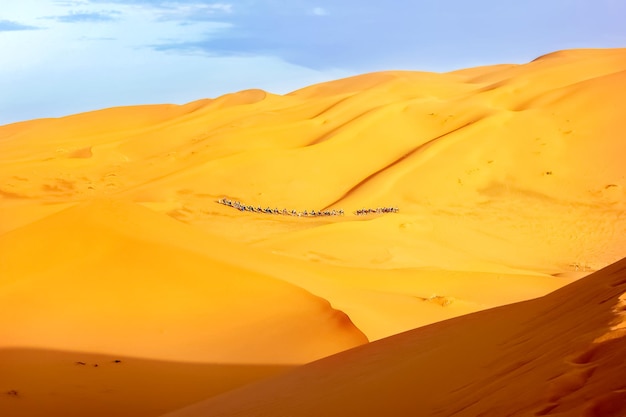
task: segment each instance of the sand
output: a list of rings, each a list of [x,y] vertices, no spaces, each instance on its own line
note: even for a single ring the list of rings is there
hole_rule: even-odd
[[[626,412],[626,361],[626,259],[616,264],[541,298],[471,314],[417,329],[335,355],[293,370],[285,374],[258,382],[163,416],[168,417],[225,416],[311,416],[382,415],[465,416],[492,415],[539,416],[546,415],[594,417],[621,416]]]
[[[457,317],[485,317],[485,328],[491,327],[492,308],[545,296],[626,257],[626,171],[622,97],[626,94],[626,49],[558,51],[522,65],[500,65],[466,69],[443,74],[406,71],[379,72],[315,85],[281,96],[258,90],[248,90],[182,105],[131,106],[0,126],[0,313],[9,318],[0,329],[0,362],[14,369],[0,383],[1,400],[16,415],[96,415],[160,415],[259,378],[360,346],[384,346],[394,335]],[[181,386],[169,399],[149,404],[147,391],[164,392],[158,377],[141,392],[110,399],[92,377],[80,383],[79,355],[95,355],[107,364],[116,357],[145,362],[131,378],[150,379],[152,365],[166,363],[195,377],[174,377]],[[345,216],[299,217],[239,211],[216,202],[223,197],[256,206],[293,210],[344,210]],[[42,384],[19,373],[20,365],[32,370],[32,361],[64,387],[59,397]],[[196,385],[216,365],[221,376],[238,369],[234,382],[204,390]],[[449,356],[452,365],[465,342],[451,343],[436,360],[444,374],[455,371],[442,359]],[[397,206],[400,212],[354,216],[356,209]],[[514,361],[505,351],[501,356],[514,375]],[[523,321],[537,312],[521,309],[518,318]],[[496,339],[480,336],[494,353]],[[534,339],[531,326],[517,329]],[[494,323],[503,341],[509,333]],[[549,371],[538,365],[529,374]],[[126,410],[120,405],[136,397]]]
[[[0,408],[3,416],[19,417],[48,416],[82,417],[87,416],[105,417],[116,416],[156,416],[221,393],[253,381],[284,372],[289,366],[265,365],[241,365],[173,362],[153,360],[130,357],[79,352],[69,352],[33,349],[1,349],[0,354]]]
[[[345,314],[332,308],[328,302],[285,282],[253,272],[210,256],[211,244],[208,238],[193,243],[203,246],[202,252],[176,244],[177,238],[189,245],[195,237],[186,225],[131,203],[105,200],[85,203],[58,213],[0,237],[0,251],[2,255],[0,304],[14,316],[0,331],[3,346],[109,353],[155,359],[217,363],[275,364],[303,363],[368,341]],[[46,236],[34,242],[31,236]],[[24,259],[38,259],[26,264]]]

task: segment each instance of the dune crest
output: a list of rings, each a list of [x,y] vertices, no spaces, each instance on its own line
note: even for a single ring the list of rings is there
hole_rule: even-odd
[[[177,245],[175,239],[185,237],[187,226],[130,203],[102,200],[73,207],[0,237],[0,299],[4,310],[13,312],[14,319],[0,330],[0,347],[30,347],[129,355],[147,358],[220,363],[302,363],[367,342],[366,338],[351,322],[345,314],[332,308],[328,302],[292,285]],[[32,236],[39,236],[39,240],[33,243]]]
[[[0,195],[4,196],[0,232],[13,229],[50,213],[50,204],[82,201],[102,196],[152,204],[152,208],[198,227],[221,232],[226,239],[243,235],[254,241],[264,240],[267,248],[298,258],[303,254],[284,251],[282,236],[271,249],[274,234],[317,227],[313,222],[287,222],[271,228],[262,220],[240,221],[238,216],[224,215],[213,206],[216,198],[227,197],[254,205],[307,209],[344,209],[348,214],[364,207],[395,206],[416,219],[426,218],[435,228],[453,223],[462,235],[488,234],[494,238],[466,244],[452,236],[441,237],[442,243],[504,267],[551,274],[572,272],[572,264],[586,264],[593,271],[621,259],[624,239],[610,231],[624,226],[621,212],[626,198],[622,110],[626,54],[625,49],[561,51],[522,65],[500,65],[441,74],[404,71],[380,72],[314,85],[283,96],[249,90],[179,106],[141,106],[110,109],[55,119],[46,119],[1,126]],[[539,244],[540,248],[525,253],[516,260],[492,253],[512,252]],[[412,240],[423,246],[431,237],[417,233]],[[404,267],[391,256],[386,268]],[[416,259],[422,254],[414,248],[405,248]],[[529,223],[528,234],[516,225]],[[369,230],[370,223],[362,221],[358,226]],[[364,259],[367,265],[378,259]]]
[[[366,317],[363,299],[347,297],[339,268],[331,276],[338,289],[321,288],[310,275],[296,272],[323,265],[356,271],[373,269],[384,282],[386,271],[426,271],[441,289],[411,287],[411,295],[426,298],[433,292],[467,302],[458,314],[512,300],[505,280],[542,276],[521,293],[534,297],[623,258],[626,236],[615,231],[626,229],[626,193],[621,95],[626,67],[626,49],[561,51],[526,64],[483,67],[442,74],[405,71],[378,72],[310,86],[283,96],[249,90],[179,106],[161,105],[113,108],[56,119],[45,119],[0,126],[0,233],[8,233],[77,203],[102,198],[136,203],[198,229],[269,255],[246,264],[264,273],[300,286],[352,315]],[[225,197],[256,206],[275,208],[346,210],[342,219],[279,218],[225,210],[215,201]],[[441,271],[502,275],[500,288],[489,277],[492,299],[488,302],[444,281]],[[389,293],[367,292],[381,309],[375,312],[381,323],[394,316],[386,334],[381,325],[360,318],[360,326],[375,339],[399,330],[395,323],[406,322],[391,305]],[[356,216],[352,213],[365,207],[399,207],[400,213],[394,217]],[[266,262],[277,265],[277,257],[292,259],[288,273],[262,266]],[[422,316],[408,298],[412,317]]]
[[[148,377],[156,361],[175,361],[172,368],[225,366],[242,374],[222,389],[204,391],[194,386],[197,375],[183,383],[193,396],[178,391],[156,408],[134,401],[125,415],[159,415],[269,374],[252,366],[297,365],[342,352],[285,376],[221,396],[180,413],[249,413],[258,406],[269,415],[388,415],[392,403],[395,414],[426,415],[549,415],[618,416],[624,403],[623,366],[615,359],[623,355],[623,261],[626,244],[626,151],[623,98],[626,94],[626,49],[557,51],[525,64],[502,64],[448,72],[384,71],[309,86],[282,96],[252,89],[180,105],[129,106],[0,126],[0,313],[9,319],[0,328],[0,366],[9,366],[14,376],[5,380],[0,368],[0,406],[26,404],[21,415],[49,415],[33,400],[52,393],[18,375],[16,366],[30,368],[39,353],[46,375],[59,375],[58,359],[77,352],[104,357],[140,358],[152,362],[132,378]],[[106,393],[94,378],[74,384],[54,404],[56,416],[70,416],[81,386],[97,401],[107,401]],[[234,210],[224,199],[242,202],[258,210]],[[123,394],[101,409],[118,413]],[[370,212],[371,207],[393,207],[392,213]],[[499,306],[548,295],[537,300],[490,310]],[[73,408],[89,415],[88,404]],[[150,387],[162,394],[162,384]]]
[[[617,337],[595,339],[598,335],[611,330],[616,321],[623,323],[623,299],[626,292],[626,259],[539,299],[489,310],[453,319],[398,335],[300,367],[286,374],[247,386],[164,416],[169,417],[270,415],[274,416],[417,415],[458,416],[509,415],[617,416],[626,412],[626,386],[624,382],[626,342],[623,332]]]

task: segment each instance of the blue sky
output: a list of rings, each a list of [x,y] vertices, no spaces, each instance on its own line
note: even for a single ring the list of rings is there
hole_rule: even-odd
[[[622,0],[533,0],[515,1],[493,0],[282,0],[0,0],[0,124],[43,117],[53,117],[119,105],[158,103],[182,103],[250,88],[259,88],[281,94],[318,82],[379,70],[400,69],[444,72],[460,68],[498,63],[523,63],[545,53],[561,49],[582,48],[626,47],[626,2]]]

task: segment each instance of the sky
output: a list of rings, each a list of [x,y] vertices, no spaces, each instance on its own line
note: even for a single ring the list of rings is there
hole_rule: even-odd
[[[114,106],[165,103],[179,104],[252,88],[259,88],[277,94],[283,94],[312,84],[369,72],[385,70],[411,70],[444,72],[462,68],[501,63],[524,63],[546,53],[562,49],[626,47],[626,0],[384,0],[39,0],[0,0],[0,125],[37,118],[56,117]]]

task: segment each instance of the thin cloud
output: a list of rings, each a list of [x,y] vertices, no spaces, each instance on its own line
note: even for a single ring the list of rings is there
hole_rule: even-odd
[[[89,0],[54,0],[54,3],[60,6],[65,7],[73,7],[84,6],[89,4]]]
[[[22,24],[14,21],[6,20],[0,20],[0,32],[19,31],[37,30],[42,29],[39,27]]]
[[[132,6],[144,6],[154,8],[175,8],[186,5],[197,6],[205,5],[206,6],[213,6],[218,9],[224,6],[227,8],[233,7],[230,4],[217,2],[215,3],[207,3],[206,1],[196,0],[88,0],[89,3],[94,4],[116,4]]]
[[[79,38],[79,40],[84,41],[116,41],[119,39],[112,37],[91,37],[83,36]]]
[[[220,19],[229,23],[230,27],[191,42],[166,42],[150,45],[152,49],[163,52],[215,56],[270,56],[279,58],[292,64],[315,69],[340,68],[345,62],[352,63],[358,61],[360,55],[369,56],[363,50],[352,45],[350,41],[356,36],[353,32],[354,25],[346,25],[346,19],[358,22],[365,12],[358,8],[356,12],[351,8],[337,7],[330,15],[326,9],[302,0],[296,4],[290,3],[284,7],[281,2],[253,2],[250,7],[238,9],[233,13]],[[324,15],[324,21],[319,19]]]
[[[259,55],[259,54],[241,49],[224,47],[218,42],[207,40],[202,41],[178,42],[163,43],[150,45],[148,46],[155,51],[162,52],[169,52],[184,55],[201,55],[213,57],[231,57],[235,56],[242,57]]]
[[[214,21],[219,18],[232,13],[234,7],[230,4],[224,3],[202,4],[204,3],[178,4],[170,4],[159,8],[156,13],[160,21],[166,21],[196,22],[201,21]]]
[[[325,16],[329,14],[327,10],[324,8],[320,7],[316,7],[312,9],[312,14],[316,16]]]
[[[234,9],[233,4],[226,2],[210,2],[198,0],[88,0],[88,4],[92,5],[101,4],[127,6],[143,9],[153,16],[157,21],[170,22],[179,22],[183,25],[187,25],[196,22],[214,21],[224,17],[233,13]]]
[[[118,20],[121,13],[117,11],[97,12],[74,11],[69,13],[69,14],[57,16],[48,16],[47,18],[60,22],[65,23],[83,23],[88,22],[93,23],[106,22],[110,22]]]
[[[87,0],[91,3],[101,3],[131,5],[140,5],[157,6],[170,4],[174,3],[178,4],[193,3],[198,3],[198,0]]]
[[[558,49],[581,43],[580,27],[585,28],[597,38],[602,33],[623,35],[624,29],[617,9],[603,11],[581,3],[573,9],[566,0],[551,2],[532,0],[512,6],[489,7],[489,13],[470,2],[455,1],[455,8],[450,7],[451,2],[419,2],[400,0],[403,7],[381,7],[372,2],[349,0],[333,3],[331,14],[321,0],[295,0],[288,2],[273,0],[257,0],[238,7],[235,13],[219,19],[233,23],[233,28],[207,37],[191,44],[159,45],[160,50],[215,54],[227,56],[238,55],[273,56],[293,64],[317,70],[340,69],[375,70],[392,68],[429,68],[435,70],[450,70],[451,61],[473,63],[516,62],[530,58],[536,53],[538,42],[525,41],[530,26],[535,31],[532,38],[541,39],[542,50]],[[521,44],[514,52],[507,46]],[[565,22],[557,28],[554,21]]]

